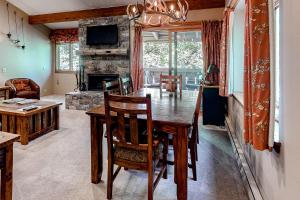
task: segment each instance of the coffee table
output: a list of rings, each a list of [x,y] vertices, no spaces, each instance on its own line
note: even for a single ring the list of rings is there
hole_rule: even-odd
[[[28,144],[29,140],[34,139],[39,136],[47,133],[53,130],[59,130],[59,107],[62,103],[51,102],[36,100],[33,102],[25,105],[0,103],[0,118],[1,126],[0,130],[6,132],[12,133],[20,135],[20,141],[22,145]],[[29,111],[23,111],[22,108],[26,107],[31,105],[35,105],[39,108]]]

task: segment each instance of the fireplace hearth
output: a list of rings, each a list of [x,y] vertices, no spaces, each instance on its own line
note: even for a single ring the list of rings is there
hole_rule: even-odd
[[[112,81],[117,79],[118,77],[119,79],[119,74],[87,74],[88,76],[88,90],[91,91],[101,91],[103,90],[102,86],[102,82],[105,81]]]

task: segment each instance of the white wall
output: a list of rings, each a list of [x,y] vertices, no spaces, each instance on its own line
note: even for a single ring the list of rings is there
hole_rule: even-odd
[[[300,0],[289,0],[287,1],[280,1],[280,31],[281,29],[280,42],[281,46],[280,51],[280,66],[282,70],[280,84],[281,90],[280,115],[280,142],[282,143],[280,155],[274,152],[270,152],[266,150],[262,152],[253,150],[252,146],[244,145],[244,153],[250,166],[257,183],[265,200],[295,200],[300,199],[300,144],[300,126],[299,119],[300,108],[299,104],[300,100],[300,80],[299,76],[300,72],[299,62],[300,48],[300,29],[299,25],[300,13]],[[237,133],[239,138],[243,138],[243,126]],[[242,119],[243,116],[233,116],[237,119]]]
[[[26,50],[19,49],[15,47],[7,39],[3,33],[0,41],[0,85],[4,85],[4,83],[7,79],[14,78],[22,77],[31,78],[40,85],[41,89],[41,95],[52,94],[52,82],[51,45],[49,39],[49,29],[43,26],[32,26],[28,24],[28,16],[24,13],[16,8],[10,5],[10,12],[11,32],[14,38],[15,37],[15,33],[14,16],[13,11],[16,10],[18,18],[18,26],[19,32],[21,29],[20,20],[20,16],[24,16],[24,27],[26,46]],[[0,1],[0,32],[4,33],[8,33],[6,3],[5,1]],[[3,68],[6,69],[6,72],[3,72]],[[21,33],[20,36],[21,39]]]
[[[300,193],[300,151],[299,146],[300,136],[299,132],[300,128],[299,118],[300,108],[299,104],[300,100],[300,81],[299,77],[300,71],[299,65],[300,45],[300,29],[299,25],[300,13],[300,0],[289,0],[287,1],[280,1],[280,21],[281,19],[280,28],[281,32],[280,41],[281,48],[280,55],[281,60],[279,65],[282,69],[281,80],[281,97],[282,101],[280,107],[281,118],[280,137],[282,144],[282,151],[279,156],[277,156],[268,152],[258,153],[258,168],[260,172],[260,183],[266,200],[299,199]]]
[[[74,91],[75,88],[77,87],[76,82],[76,78],[75,73],[54,73],[53,78],[53,93],[56,94],[66,94],[66,93]]]

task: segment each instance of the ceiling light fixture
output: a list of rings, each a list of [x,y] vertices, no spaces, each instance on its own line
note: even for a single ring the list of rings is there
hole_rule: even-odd
[[[143,5],[139,5],[137,0],[136,4],[129,4],[127,7],[127,13],[129,20],[133,20],[136,25],[145,26],[149,26],[158,27],[166,24],[173,25],[181,21],[186,21],[187,17],[187,14],[189,10],[189,3],[185,0],[177,0],[173,2],[165,2],[165,0],[144,0]]]

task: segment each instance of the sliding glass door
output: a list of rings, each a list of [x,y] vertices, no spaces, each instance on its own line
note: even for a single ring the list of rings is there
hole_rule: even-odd
[[[203,61],[201,37],[201,31],[186,31],[182,32],[174,31],[156,31],[154,32],[143,32],[143,58],[145,78],[145,87],[158,87],[159,83],[159,77],[160,73],[174,75],[182,75],[183,79],[183,88],[186,89],[193,90],[198,88],[203,74]]]

